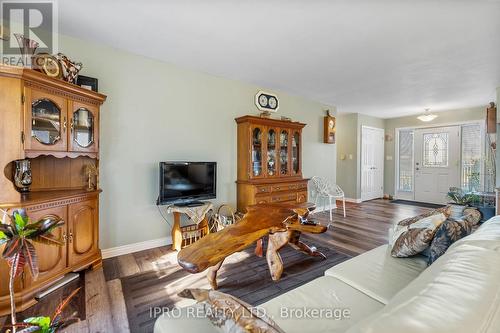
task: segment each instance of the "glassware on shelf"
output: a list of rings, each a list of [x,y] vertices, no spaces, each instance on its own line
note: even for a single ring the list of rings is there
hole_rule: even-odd
[[[262,172],[262,130],[259,128],[254,128],[252,134],[252,170],[253,176],[260,176]]]
[[[276,133],[274,129],[270,129],[268,132],[267,149],[267,173],[270,177],[276,174]]]
[[[300,140],[298,132],[295,132],[292,138],[292,170],[295,175],[299,172],[299,144]]]
[[[73,113],[73,117],[71,121],[71,131],[73,139],[80,147],[85,148],[89,147],[94,141],[94,136],[93,138],[94,130],[94,118],[91,112],[84,108],[80,108]]]
[[[41,143],[47,145],[52,145],[61,139],[61,111],[56,104],[48,99],[41,99],[33,102],[32,105],[32,113],[31,117],[32,127],[31,136]]]
[[[287,175],[288,173],[288,133],[286,130],[282,130],[280,134],[280,174],[283,175]]]

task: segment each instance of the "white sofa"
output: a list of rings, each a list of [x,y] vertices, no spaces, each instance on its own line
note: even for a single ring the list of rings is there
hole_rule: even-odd
[[[388,246],[384,245],[331,268],[323,276],[289,292],[275,298],[261,306],[286,333],[319,333],[324,332],[373,333],[411,332],[426,333],[447,333],[500,332],[500,216],[496,216],[485,223],[471,235],[453,244],[442,257],[427,268],[425,257],[391,258]],[[207,319],[174,319],[161,316],[155,323],[155,333],[180,332],[218,332]],[[349,318],[292,318],[285,316],[295,309],[348,309]]]

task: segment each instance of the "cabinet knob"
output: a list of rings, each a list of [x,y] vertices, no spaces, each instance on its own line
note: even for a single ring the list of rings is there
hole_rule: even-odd
[[[69,242],[72,243],[73,237],[72,231],[70,231],[69,236]]]
[[[68,242],[67,241],[67,237],[66,232],[63,232],[62,238],[64,243]]]
[[[66,117],[63,117],[63,128],[64,132],[66,132],[67,126],[67,122]]]

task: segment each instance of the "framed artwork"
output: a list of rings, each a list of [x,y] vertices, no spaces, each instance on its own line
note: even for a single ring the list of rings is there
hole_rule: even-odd
[[[98,92],[98,80],[97,78],[87,77],[89,76],[78,75],[77,80],[77,85],[82,87],[83,88],[97,92]]]
[[[335,144],[336,124],[336,118],[332,116],[331,116],[328,111],[327,116],[324,117],[324,143],[331,144]]]

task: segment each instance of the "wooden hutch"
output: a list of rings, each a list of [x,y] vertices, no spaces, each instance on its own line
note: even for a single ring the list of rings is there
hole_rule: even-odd
[[[99,169],[99,107],[105,101],[106,96],[57,79],[53,79],[41,73],[26,68],[0,65],[0,208],[10,210],[17,208],[25,208],[29,217],[34,221],[48,215],[56,215],[65,221],[63,227],[54,230],[54,236],[65,241],[63,247],[36,244],[40,272],[37,280],[33,280],[27,269],[16,281],[16,303],[20,312],[35,303],[34,295],[65,275],[69,272],[81,270],[90,266],[95,267],[101,265],[101,252],[98,245],[99,239],[99,188],[96,176],[92,178],[94,185],[88,190],[88,180],[84,171],[87,165],[91,164]],[[32,178],[31,191],[24,195],[15,189],[13,177],[14,160],[29,159],[31,164]],[[8,283],[9,277],[8,265],[4,260],[0,261],[0,316],[10,312]]]
[[[237,189],[237,205],[238,211],[245,212],[247,206],[260,203],[295,202],[306,202],[308,198],[307,189],[308,179],[302,178],[302,142],[301,138],[303,123],[264,118],[253,116],[244,116],[236,119],[238,140],[237,153],[238,158]]]

